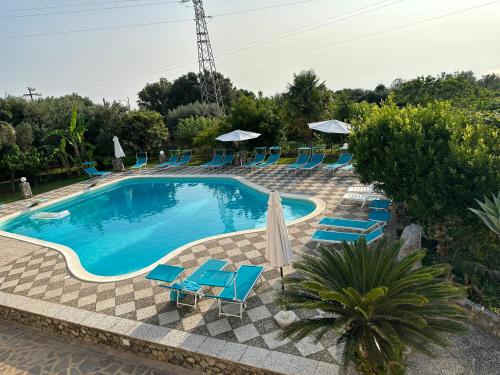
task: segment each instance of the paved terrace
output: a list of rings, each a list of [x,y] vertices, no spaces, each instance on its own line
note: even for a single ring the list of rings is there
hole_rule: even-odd
[[[67,268],[63,256],[55,250],[0,236],[0,293],[24,299],[39,300],[76,309],[80,311],[102,314],[103,319],[108,316],[165,328],[164,333],[170,330],[190,333],[193,339],[187,349],[213,356],[286,373],[329,374],[337,373],[338,352],[334,337],[326,337],[317,344],[307,340],[296,343],[276,338],[281,329],[273,317],[279,310],[274,302],[274,294],[280,287],[279,271],[271,268],[264,258],[265,244],[265,232],[233,236],[205,242],[187,249],[168,263],[185,267],[188,273],[209,258],[227,259],[233,269],[242,264],[264,265],[263,283],[257,286],[256,293],[248,299],[248,305],[242,320],[238,318],[219,318],[216,303],[210,300],[202,300],[197,310],[187,307],[178,308],[168,301],[168,293],[141,276],[114,283],[96,283],[84,282],[73,277]],[[235,168],[227,169],[221,173],[241,175],[250,181],[269,189],[275,189],[281,192],[310,195],[322,199],[327,205],[326,213],[355,218],[365,218],[367,213],[364,209],[340,205],[341,198],[349,186],[360,184],[353,175],[326,177],[319,173],[301,175],[287,174],[281,166],[264,171],[245,171]],[[297,254],[311,251],[314,247],[309,238],[317,225],[318,217],[289,227],[293,247]],[[440,374],[474,374],[468,362],[453,360],[435,362]],[[60,198],[87,188],[87,183],[79,183],[39,196],[50,200]],[[25,208],[26,202],[8,204],[5,208],[3,215]],[[200,168],[188,167],[174,173],[191,174],[200,173]],[[157,172],[145,169],[140,173],[146,175]],[[297,311],[298,317],[305,317],[308,313]],[[119,179],[127,175],[119,174],[109,178]],[[284,273],[292,272],[290,267]],[[318,310],[314,315],[322,314]]]

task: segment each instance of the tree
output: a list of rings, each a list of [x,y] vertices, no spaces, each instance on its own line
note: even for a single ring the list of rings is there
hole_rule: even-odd
[[[15,144],[16,139],[16,135],[15,130],[13,126],[7,122],[0,121],[0,151],[7,149],[11,146]]]
[[[254,132],[261,133],[260,137],[253,142],[256,144],[260,144],[273,145],[277,144],[281,136],[283,119],[280,109],[273,99],[261,97],[257,98],[245,95],[240,95],[237,99],[233,101],[228,119],[228,122],[233,130],[239,129]]]
[[[308,128],[308,123],[321,120],[327,109],[330,98],[330,94],[324,82],[320,82],[320,78],[311,69],[294,75],[292,83],[288,85],[288,90],[285,95],[286,99],[288,119],[289,119],[290,130],[299,137],[311,144],[312,142],[312,131]]]
[[[23,121],[15,128],[16,134],[16,142],[23,151],[29,150],[32,146],[34,139],[33,131],[32,126],[29,122]]]
[[[16,172],[25,171],[35,172],[39,170],[44,163],[44,156],[35,149],[27,151],[22,151],[17,144],[15,144],[3,150],[0,160],[0,170],[4,170],[9,171],[10,175],[11,188],[12,192],[15,192],[15,188],[14,181],[15,183]]]
[[[176,79],[173,83],[172,88],[169,95],[169,108],[173,109],[179,106],[201,101],[201,92],[198,75],[196,73],[190,72]]]
[[[425,257],[425,251],[418,251],[400,260],[398,256],[402,243],[381,241],[370,250],[363,238],[353,245],[344,243],[340,252],[321,248],[318,255],[306,255],[293,266],[297,272],[285,280],[285,292],[278,297],[277,303],[286,310],[301,309],[312,311],[323,310],[325,315],[299,320],[284,328],[283,335],[297,341],[310,334],[319,339],[332,330],[340,335],[338,344],[344,344],[343,363],[344,371],[353,360],[363,374],[404,374],[405,367],[403,355],[408,347],[432,356],[433,352],[432,345],[447,346],[447,341],[443,334],[464,332],[467,328],[463,322],[465,315],[462,308],[457,303],[465,296],[463,291],[447,281],[448,266],[442,265],[415,268],[416,264]]]
[[[177,126],[181,120],[192,117],[198,117],[203,116],[214,117],[218,115],[218,107],[216,103],[210,104],[201,103],[198,101],[185,105],[181,105],[168,112],[166,119],[166,123],[169,131],[174,132]]]
[[[140,108],[158,112],[162,114],[162,115],[166,115],[168,111],[172,106],[169,101],[170,101],[170,95],[172,88],[172,83],[165,78],[160,78],[159,82],[151,83],[147,83],[145,87],[138,93],[138,104]]]
[[[180,121],[173,135],[174,139],[182,145],[187,146],[191,146],[195,138],[201,133],[207,129],[214,127],[214,123],[213,119],[199,116],[200,117],[191,117],[183,119]]]
[[[123,140],[123,145],[131,148],[136,152],[148,152],[158,148],[168,139],[168,131],[164,123],[163,117],[157,112],[145,110],[137,110],[124,113],[121,118],[123,123],[118,136]]]

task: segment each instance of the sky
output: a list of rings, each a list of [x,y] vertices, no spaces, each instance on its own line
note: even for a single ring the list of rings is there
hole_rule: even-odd
[[[478,75],[500,71],[500,1],[479,0],[204,0],[205,11],[210,17],[208,25],[218,71],[229,77],[237,87],[269,95],[284,91],[293,78],[293,74],[311,68],[334,90],[345,88],[373,88],[380,83],[390,85],[395,78],[409,79],[421,75],[435,75],[445,71],[471,70]],[[169,0],[0,0],[0,95],[23,95],[29,85],[45,96],[57,96],[76,92],[97,101],[129,100],[134,108],[138,92],[148,82],[156,82],[161,76],[171,80],[190,71],[198,71],[194,15],[194,8]]]

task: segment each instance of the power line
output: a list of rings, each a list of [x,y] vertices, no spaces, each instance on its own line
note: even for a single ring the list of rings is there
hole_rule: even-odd
[[[112,1],[103,1],[83,3],[70,3],[64,4],[54,5],[39,7],[21,8],[13,9],[0,9],[0,13],[14,12],[29,11],[37,10],[52,9],[65,8],[76,7],[96,5],[113,4],[122,3],[139,2],[144,0],[116,0]]]
[[[406,24],[382,30],[377,32],[366,34],[332,43],[324,44],[324,45],[287,54],[242,65],[222,69],[225,71],[230,70],[234,70],[273,61],[284,59],[290,57],[312,52],[355,41],[364,39],[383,34],[396,31],[403,29],[430,22],[440,19],[464,13],[481,8],[493,5],[493,4],[500,3],[500,0],[496,0],[483,4],[455,11],[421,20]]]
[[[190,21],[193,19],[179,19],[175,20],[171,20],[154,22],[124,25],[116,26],[96,27],[81,29],[69,30],[41,33],[23,34],[0,36],[0,40],[17,39],[37,37],[51,36],[77,33],[93,31],[115,30],[120,29],[135,28],[140,27],[173,23]],[[226,13],[216,14],[209,17],[213,18],[246,13],[277,8],[293,6],[305,3],[309,3],[317,0],[301,0],[290,3],[273,6],[269,6],[258,8],[248,9]]]
[[[332,43],[325,44],[317,47],[306,49],[283,55],[246,64],[230,67],[222,68],[221,71],[235,70],[274,61],[281,60],[286,58],[317,51],[323,49],[330,48],[335,46],[352,42],[392,32],[422,24],[431,22],[448,17],[461,14],[496,4],[500,2],[500,0],[490,2],[467,8],[420,20],[406,24],[386,29],[352,38],[346,39]],[[129,85],[121,88],[135,87],[136,86]]]
[[[79,13],[94,12],[110,10],[121,9],[142,7],[153,6],[174,4],[178,4],[178,1],[163,1],[159,2],[140,4],[136,4],[113,6],[97,8],[66,10],[51,12],[43,13],[14,15],[4,16],[0,16],[0,19],[13,19],[29,17],[44,16],[66,14]]]
[[[345,12],[321,21],[273,35],[273,36],[255,41],[246,44],[240,45],[224,50],[220,53],[215,55],[216,58],[223,57],[231,54],[236,53],[265,44],[273,42],[280,39],[289,37],[300,33],[305,32],[332,24],[336,19],[341,18],[339,22],[375,11],[385,7],[394,5],[405,0],[399,0],[395,2],[392,0],[384,0]],[[123,81],[132,78],[136,78],[156,72],[163,72],[189,66],[197,62],[189,59],[165,66],[146,70],[136,74],[128,75],[123,78],[102,81],[92,84],[85,84],[77,87],[85,88],[119,81]],[[372,8],[376,6],[387,2],[392,1],[390,4],[386,4],[375,8]],[[59,88],[75,86],[73,85],[66,85]]]
[[[96,31],[113,30],[142,27],[147,26],[169,24],[174,23],[187,22],[191,22],[193,18],[184,18],[186,19],[181,19],[162,21],[145,23],[137,24],[132,24],[115,26],[95,27],[91,28],[70,30],[41,33],[25,34],[5,36],[0,37],[0,40],[15,39],[27,38],[34,37],[51,36],[84,32]]]

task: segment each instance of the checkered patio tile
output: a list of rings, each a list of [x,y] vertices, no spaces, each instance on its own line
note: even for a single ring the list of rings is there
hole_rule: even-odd
[[[243,319],[219,317],[216,302],[209,300],[202,300],[197,310],[187,307],[178,308],[168,301],[168,292],[141,276],[114,283],[97,284],[78,280],[69,273],[63,256],[56,251],[38,246],[33,247],[22,256],[7,264],[0,263],[0,291],[94,311],[195,333],[239,344],[245,344],[335,364],[337,351],[332,337],[326,337],[317,344],[305,339],[297,343],[279,339],[280,327],[273,318],[279,310],[274,301],[274,294],[281,289],[279,271],[271,268],[264,258],[265,246],[265,232],[259,232],[234,236],[208,241],[185,250],[168,263],[185,267],[188,274],[208,258],[227,259],[233,269],[242,264],[255,264],[264,265],[263,282],[257,285],[255,292],[249,299]],[[327,205],[326,213],[355,218],[366,218],[367,212],[359,207],[339,206],[340,199],[348,187],[359,183],[354,176],[324,176],[319,172],[303,174],[287,174],[281,166],[262,171],[231,168],[215,172],[203,170],[203,174],[210,173],[239,175],[266,188],[291,193],[312,195],[325,201]],[[315,245],[309,241],[311,234],[317,228],[318,217],[288,228],[296,254],[313,251]],[[83,190],[88,185],[80,183],[43,195],[49,199],[59,198]],[[23,247],[25,243],[0,237],[0,248],[16,246]],[[199,174],[201,169],[194,167],[187,167],[174,172],[178,174]],[[18,210],[24,203],[8,204],[3,214]],[[299,318],[311,317],[311,312],[296,311]],[[152,170],[143,170],[140,174],[151,174]],[[111,179],[120,179],[121,175],[113,175]],[[288,273],[293,271],[289,266],[284,272]],[[322,313],[318,310],[313,316]]]

